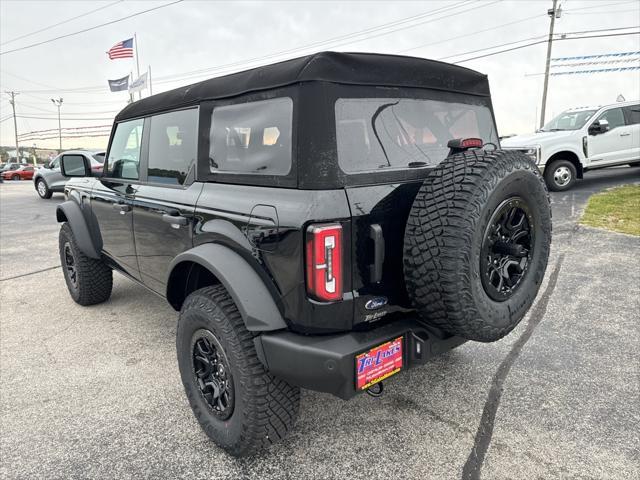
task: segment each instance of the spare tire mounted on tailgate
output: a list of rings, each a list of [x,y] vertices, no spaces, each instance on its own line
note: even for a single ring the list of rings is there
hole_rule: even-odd
[[[471,150],[450,156],[429,174],[415,198],[407,224],[404,245],[404,271],[409,296],[423,318],[452,334],[476,341],[495,341],[509,333],[519,322],[533,303],[545,273],[551,241],[551,218],[548,193],[539,171],[529,158],[518,152]]]

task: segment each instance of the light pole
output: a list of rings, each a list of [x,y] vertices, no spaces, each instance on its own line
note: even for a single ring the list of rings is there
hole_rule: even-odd
[[[52,98],[51,101],[57,106],[58,112],[59,135],[59,153],[62,153],[62,143],[61,130],[60,109],[63,102],[63,98],[55,99]]]

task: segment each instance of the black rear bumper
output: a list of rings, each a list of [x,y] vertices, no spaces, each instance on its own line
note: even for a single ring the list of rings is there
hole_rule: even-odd
[[[461,345],[465,340],[459,337],[442,335],[439,331],[410,318],[396,321],[369,331],[344,333],[340,334],[307,336],[289,332],[264,333],[254,339],[259,358],[270,372],[294,385],[311,390],[330,393],[344,399],[349,399],[357,394],[355,378],[356,373],[355,356],[388,341],[403,336],[403,370],[422,364],[432,357]]]

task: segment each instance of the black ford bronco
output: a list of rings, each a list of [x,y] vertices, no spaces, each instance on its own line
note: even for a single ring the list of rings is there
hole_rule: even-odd
[[[71,298],[83,306],[105,302],[111,295],[113,269],[164,297],[178,313],[177,362],[189,402],[205,433],[232,455],[244,456],[283,437],[292,428],[298,409],[300,387],[325,392],[347,399],[363,391],[380,393],[382,380],[470,340],[488,342],[500,339],[516,326],[533,303],[544,276],[550,247],[551,219],[547,188],[533,161],[521,152],[500,151],[487,77],[466,68],[418,58],[329,52],[316,54],[217,78],[149,97],[127,106],[115,118],[103,172],[96,177],[82,156],[62,156],[61,170],[70,179],[65,188],[66,201],[57,208],[60,257]]]

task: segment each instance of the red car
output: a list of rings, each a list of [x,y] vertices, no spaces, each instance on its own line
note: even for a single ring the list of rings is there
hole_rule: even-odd
[[[6,180],[32,180],[35,170],[33,166],[21,166],[20,168],[13,170],[9,170],[2,172],[2,178]]]

